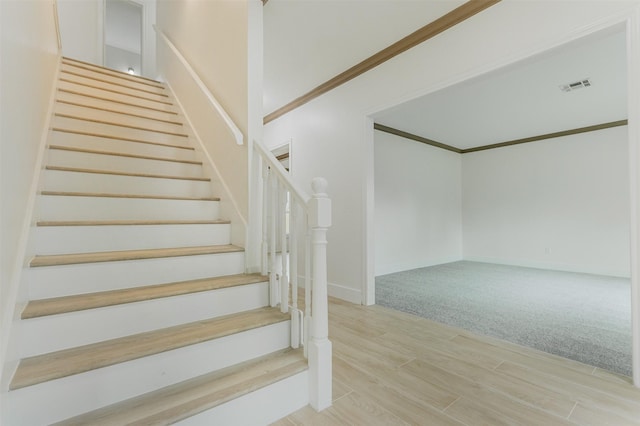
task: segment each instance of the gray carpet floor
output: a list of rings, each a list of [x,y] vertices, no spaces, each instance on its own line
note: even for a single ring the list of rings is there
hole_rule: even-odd
[[[491,336],[626,375],[631,376],[631,352],[630,279],[464,261],[460,261],[376,277],[376,304],[413,314],[481,334]]]

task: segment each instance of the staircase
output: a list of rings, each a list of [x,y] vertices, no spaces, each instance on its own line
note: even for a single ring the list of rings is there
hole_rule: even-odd
[[[62,64],[52,128],[38,199],[38,221],[29,238],[35,254],[23,276],[23,286],[28,290],[28,303],[12,327],[11,353],[18,363],[4,399],[5,425],[77,424],[106,425],[143,424],[267,424],[309,403],[307,362],[300,350],[290,349],[290,317],[269,306],[269,279],[258,274],[246,274],[243,248],[230,244],[230,223],[219,216],[219,203],[182,116],[166,87],[160,83],[64,58]]]

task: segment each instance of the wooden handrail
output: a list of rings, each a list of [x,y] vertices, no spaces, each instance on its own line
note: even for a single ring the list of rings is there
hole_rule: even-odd
[[[154,28],[157,33],[178,59],[191,77],[205,96],[209,102],[222,118],[228,129],[234,137],[237,144],[241,146],[244,142],[244,136],[241,131],[214,96],[196,72],[189,63],[161,29],[154,25]]]
[[[52,0],[53,11],[55,27],[57,39],[58,52],[61,56],[62,48],[62,44],[60,28],[58,10],[57,4],[57,0]]]

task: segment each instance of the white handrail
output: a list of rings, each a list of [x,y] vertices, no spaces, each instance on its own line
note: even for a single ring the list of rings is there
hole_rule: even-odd
[[[172,51],[176,56],[203,93],[207,98],[209,102],[223,119],[228,129],[234,137],[237,144],[241,146],[244,142],[244,137],[241,131],[217,100],[215,98],[211,92],[188,62],[176,47],[169,39],[164,32],[154,25],[153,27],[157,33]]]
[[[259,151],[262,158],[268,165],[271,169],[273,173],[277,174],[279,178],[285,186],[288,191],[289,191],[304,204],[307,205],[311,197],[290,179],[289,174],[282,165],[264,145],[258,141],[254,141],[254,148]]]

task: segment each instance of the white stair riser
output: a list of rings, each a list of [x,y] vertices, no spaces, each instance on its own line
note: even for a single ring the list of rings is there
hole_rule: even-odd
[[[164,158],[169,158],[179,160],[196,160],[196,155],[194,149],[184,149],[180,147],[175,147],[140,143],[131,141],[98,137],[57,131],[53,131],[50,141],[50,145],[56,145],[80,148],[116,152],[138,155],[156,156]]]
[[[97,86],[100,88],[111,91],[125,92],[133,96],[152,100],[156,101],[167,102],[168,98],[156,92],[154,88],[148,88],[155,93],[148,93],[146,88],[138,88],[122,87],[122,85],[108,82],[98,81],[94,79],[71,74],[63,72],[60,76],[61,79],[72,81],[81,84],[91,86]]]
[[[163,88],[159,87],[155,84],[146,84],[125,76],[121,76],[115,73],[99,72],[88,70],[89,67],[80,68],[75,66],[63,63],[62,68],[63,76],[66,78],[70,78],[73,76],[69,73],[81,74],[89,78],[103,81],[107,81],[117,85],[129,87],[135,89],[139,89],[147,91],[152,91],[156,93],[166,93],[167,91]],[[96,82],[97,85],[100,82]]]
[[[39,197],[41,215],[38,220],[52,221],[73,220],[209,220],[218,219],[218,201],[144,199],[76,196],[50,196],[44,195]]]
[[[298,410],[303,408],[309,404],[309,388],[308,371],[304,371],[275,383],[247,394],[216,407],[173,424],[181,426],[224,425],[268,425]]]
[[[52,170],[44,170],[43,191],[81,192],[119,194],[141,194],[163,196],[178,196],[200,198],[212,197],[212,183],[208,181],[203,181],[172,179],[165,179],[130,176],[113,175],[94,173],[87,173]]]
[[[127,125],[152,129],[158,131],[177,133],[185,133],[185,127],[179,124],[173,124],[134,116],[78,106],[58,102],[55,107],[55,113],[88,119],[99,120],[111,122],[116,122]]]
[[[107,91],[81,85],[71,82],[59,81],[58,88],[75,93],[96,97],[103,99],[111,100],[148,108],[164,111],[176,112],[175,106],[153,101],[143,99],[136,97]]]
[[[102,226],[42,226],[34,228],[31,234],[33,245],[39,255],[48,255],[110,251],[216,245],[230,244],[230,224],[185,224],[183,225],[130,225],[120,226],[116,225]]]
[[[48,155],[48,165],[59,167],[83,168],[87,169],[149,174],[168,176],[191,177],[203,177],[203,167],[199,164],[184,163],[169,161],[164,161],[109,155],[87,153],[54,149],[50,149]]]
[[[268,304],[268,282],[248,285],[126,304],[31,319],[21,321],[19,330],[22,342],[19,358],[37,355],[140,333],[263,307]]]
[[[144,286],[243,273],[244,268],[244,252],[226,253],[128,261],[92,263],[44,267],[26,268],[23,274],[29,289],[29,299],[42,299],[63,296]]]
[[[129,139],[141,140],[147,142],[154,142],[174,145],[179,146],[189,146],[188,138],[184,137],[165,134],[144,130],[140,130],[108,124],[98,123],[55,116],[53,119],[53,127],[57,129],[61,129],[104,135]]]
[[[60,101],[65,101],[90,107],[113,110],[124,113],[139,115],[153,119],[184,122],[184,121],[179,115],[169,111],[161,112],[142,107],[134,106],[112,101],[104,100],[64,91],[58,91],[57,94],[56,99]]]
[[[9,414],[8,425],[23,425],[49,424],[107,405],[145,393],[285,348],[289,346],[289,321],[280,323],[163,353],[24,388],[9,392],[5,402]]]

